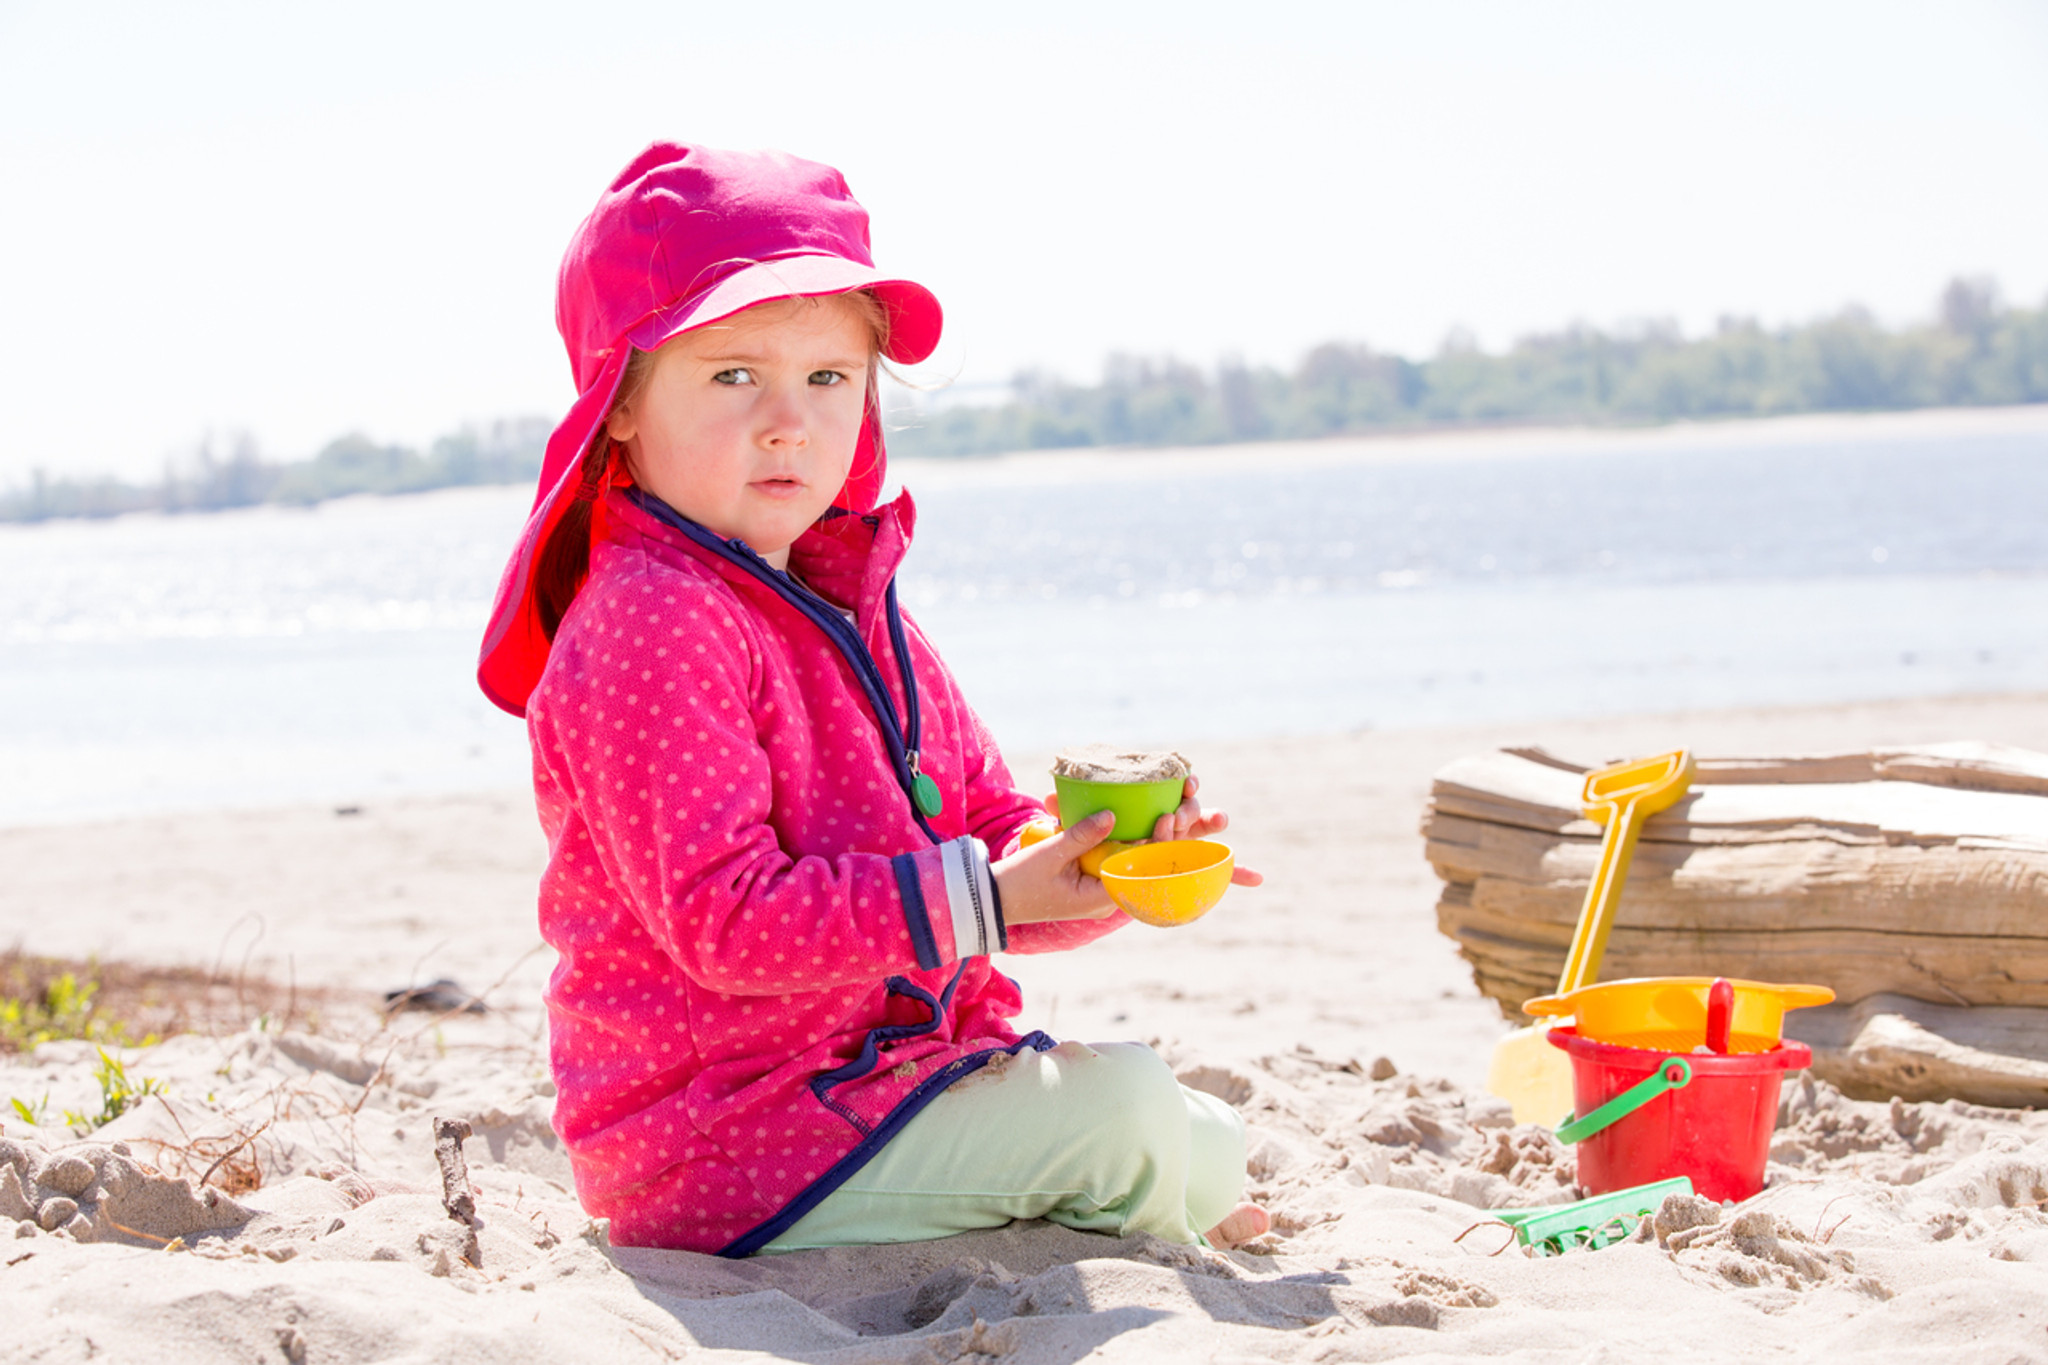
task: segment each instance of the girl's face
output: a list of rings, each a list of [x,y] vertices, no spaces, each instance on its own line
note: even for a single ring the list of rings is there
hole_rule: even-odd
[[[646,387],[607,419],[610,436],[625,446],[634,481],[677,511],[726,538],[741,538],[775,568],[786,569],[790,545],[828,509],[849,474],[862,424],[873,340],[869,328],[850,304],[832,297],[771,301],[676,338],[657,351]]]

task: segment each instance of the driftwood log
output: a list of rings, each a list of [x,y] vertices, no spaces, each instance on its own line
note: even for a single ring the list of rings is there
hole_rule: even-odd
[[[1787,1031],[1817,1045],[1817,1070],[1852,1091],[2003,1104],[2048,1103],[2048,1054],[2025,1039],[2048,1037],[2048,755],[1979,743],[1825,757],[1700,760],[1691,793],[1645,824],[1599,976],[1721,975],[1832,986],[1839,1004],[1790,1016]],[[1428,857],[1444,881],[1437,922],[1472,966],[1479,989],[1519,1021],[1522,1000],[1553,991],[1594,869],[1602,829],[1579,813],[1578,798],[1585,769],[1538,750],[1507,750],[1458,760],[1437,774],[1423,828]]]
[[[1787,1034],[1813,1047],[1815,1072],[1856,1099],[1963,1100],[1978,1104],[2014,1107],[2048,1107],[2048,1010],[2023,1007],[1945,1007],[1889,994],[1857,1002],[1795,1012],[1786,1018]]]

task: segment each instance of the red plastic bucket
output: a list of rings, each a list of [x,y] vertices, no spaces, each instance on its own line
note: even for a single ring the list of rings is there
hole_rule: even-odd
[[[1812,1051],[1798,1042],[1785,1042],[1767,1051],[1727,1055],[1646,1050],[1581,1037],[1573,1027],[1551,1029],[1548,1040],[1568,1053],[1573,1071],[1575,1114],[1585,1115],[1650,1079],[1669,1059],[1681,1057],[1690,1070],[1690,1081],[1655,1096],[1578,1143],[1579,1184],[1595,1195],[1683,1175],[1691,1178],[1698,1195],[1718,1201],[1747,1199],[1761,1190],[1784,1072],[1809,1067]]]

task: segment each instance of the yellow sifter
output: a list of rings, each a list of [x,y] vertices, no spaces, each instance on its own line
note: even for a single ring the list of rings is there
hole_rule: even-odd
[[[1605,767],[1586,775],[1580,801],[1585,816],[1605,827],[1597,864],[1557,988],[1558,996],[1576,990],[1596,979],[1640,830],[1648,816],[1672,807],[1688,790],[1696,767],[1690,750],[1679,751]],[[1550,1029],[1573,1022],[1568,1018],[1555,1018],[1514,1031],[1497,1045],[1489,1070],[1487,1090],[1512,1104],[1515,1121],[1552,1124],[1575,1107],[1569,1058],[1545,1040]]]

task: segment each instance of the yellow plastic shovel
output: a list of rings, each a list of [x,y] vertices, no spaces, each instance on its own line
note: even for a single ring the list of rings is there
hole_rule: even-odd
[[[1689,788],[1696,767],[1689,749],[1658,756],[1614,765],[1587,774],[1580,798],[1584,815],[1605,827],[1599,858],[1556,991],[1561,996],[1595,980],[1644,819],[1675,804]],[[1568,1018],[1554,1018],[1512,1032],[1497,1045],[1487,1077],[1488,1091],[1512,1104],[1515,1122],[1552,1123],[1575,1107],[1569,1058],[1546,1041],[1549,1030],[1573,1022]]]

